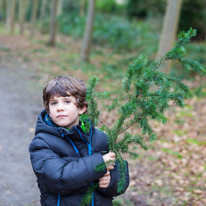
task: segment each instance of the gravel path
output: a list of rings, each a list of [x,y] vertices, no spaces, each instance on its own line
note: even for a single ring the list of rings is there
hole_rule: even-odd
[[[31,166],[28,148],[30,143],[34,136],[34,130],[39,112],[43,109],[41,95],[42,97],[42,89],[39,85],[35,83],[35,72],[31,65],[24,65],[17,63],[10,59],[3,63],[0,55],[0,95],[1,99],[0,104],[0,114],[1,118],[0,131],[0,179],[1,177],[0,186],[0,206],[40,206],[39,199],[39,190],[37,186],[36,179]],[[135,200],[131,200],[136,203],[135,206],[147,206],[147,204],[143,204],[144,197],[135,193]],[[122,195],[120,199],[132,199],[128,196],[130,193],[129,191]]]
[[[29,157],[28,147],[34,136],[34,129],[38,113],[42,110],[41,90],[32,79],[33,74],[28,72],[26,65],[23,66],[15,62],[7,64],[2,62],[0,58],[0,115],[1,119],[0,130],[0,179],[1,177],[0,186],[0,206],[36,206],[40,205],[39,200],[39,191],[37,187],[36,179],[33,173]]]

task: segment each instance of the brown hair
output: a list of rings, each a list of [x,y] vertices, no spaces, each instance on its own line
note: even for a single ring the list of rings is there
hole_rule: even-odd
[[[49,82],[46,86],[43,91],[43,103],[45,107],[47,113],[49,113],[49,101],[52,96],[62,96],[64,97],[69,96],[71,95],[75,97],[77,101],[77,107],[82,109],[85,104],[87,108],[88,106],[88,105],[86,101],[86,87],[84,84],[83,80],[80,80],[73,78],[72,77],[63,75],[55,78]],[[86,113],[87,109],[86,111],[83,113]]]

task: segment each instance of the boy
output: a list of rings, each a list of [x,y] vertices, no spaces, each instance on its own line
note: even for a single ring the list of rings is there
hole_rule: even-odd
[[[99,181],[99,187],[94,191],[91,203],[92,206],[112,206],[112,197],[119,195],[117,192],[117,185],[119,177],[116,166],[112,164],[106,168],[104,172],[96,172],[94,168],[98,164],[115,159],[115,153],[111,152],[108,153],[108,147],[106,135],[95,128],[91,125],[90,131],[87,134],[84,128],[84,122],[79,122],[79,116],[87,111],[86,92],[86,88],[83,82],[68,76],[60,76],[50,81],[43,91],[43,100],[45,108],[39,115],[36,127],[35,136],[30,145],[29,149],[32,166],[37,178],[38,186],[41,193],[41,206],[79,206],[82,198],[94,181]],[[127,184],[125,190],[128,187],[129,181],[128,169],[126,179]],[[105,150],[107,154],[102,154]]]

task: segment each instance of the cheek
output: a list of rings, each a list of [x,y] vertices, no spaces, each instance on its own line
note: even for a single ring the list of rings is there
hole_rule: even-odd
[[[51,118],[53,117],[54,112],[52,108],[49,108],[49,113],[48,113]]]

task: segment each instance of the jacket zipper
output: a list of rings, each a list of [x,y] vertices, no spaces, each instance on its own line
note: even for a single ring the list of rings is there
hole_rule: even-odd
[[[91,127],[91,132],[90,136],[89,143],[83,138],[80,131],[79,130],[78,128],[77,131],[78,131],[80,136],[83,141],[85,141],[88,147],[88,155],[90,156],[92,153],[91,141],[92,137],[92,129]],[[91,201],[92,206],[94,206],[94,193],[93,191],[92,198],[92,203]],[[91,183],[91,187],[92,185],[94,183]]]

